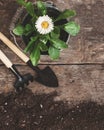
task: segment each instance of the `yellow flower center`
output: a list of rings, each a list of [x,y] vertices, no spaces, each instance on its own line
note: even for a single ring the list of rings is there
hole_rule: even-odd
[[[42,28],[47,29],[49,25],[50,24],[46,21],[43,21],[41,24]]]

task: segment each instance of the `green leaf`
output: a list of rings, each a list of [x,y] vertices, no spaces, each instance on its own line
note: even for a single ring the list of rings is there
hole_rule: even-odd
[[[66,24],[65,24],[63,29],[70,34],[70,35],[75,36],[79,33],[80,29],[80,26],[73,21],[71,22],[70,22]]]
[[[40,1],[37,1],[37,6],[39,11],[40,10],[42,15],[46,15],[47,12],[46,7],[44,3]]]
[[[26,2],[23,0],[17,0],[17,3],[23,6],[26,6]]]
[[[40,41],[41,42],[44,44],[46,44],[48,40],[47,37],[42,37],[39,39]]]
[[[34,36],[30,38],[32,42],[33,41],[36,41],[38,37],[38,35],[36,36]]]
[[[25,27],[25,30],[28,31],[32,30],[32,26],[29,24],[28,23]]]
[[[36,39],[37,41],[38,36],[34,37],[31,37],[31,40],[30,41],[24,50],[25,54],[26,53],[30,51],[31,52],[33,50]]]
[[[50,57],[54,60],[59,58],[60,54],[60,50],[52,46],[50,46],[48,52]]]
[[[61,19],[64,19],[75,16],[76,14],[77,13],[73,10],[69,10],[67,9],[62,12],[61,13],[55,21],[57,21]]]
[[[48,48],[45,44],[41,43],[40,44],[40,50],[43,51],[47,51],[48,49]]]
[[[13,29],[13,33],[16,35],[20,36],[24,34],[24,30],[25,31],[23,26],[22,25],[18,25],[17,27]]]
[[[54,38],[59,38],[60,34],[60,29],[57,27],[55,27],[53,31],[51,33],[51,37]]]
[[[24,34],[26,36],[30,35],[28,34],[33,34],[31,33],[35,30],[34,29],[30,24],[26,24],[26,26],[24,28],[25,31]]]
[[[27,46],[24,50],[25,54],[26,53],[29,51],[31,51],[31,49],[34,43],[34,41],[30,41]]]
[[[26,5],[27,12],[32,16],[36,15],[35,14],[34,11],[34,7],[32,3],[33,2],[28,2]]]
[[[30,56],[30,58],[32,62],[32,63],[35,67],[37,65],[40,58],[40,50],[38,46],[39,45],[36,45]]]
[[[65,42],[59,39],[53,38],[55,39],[50,39],[50,41],[54,44],[52,44],[55,48],[60,49],[67,48],[68,46]]]

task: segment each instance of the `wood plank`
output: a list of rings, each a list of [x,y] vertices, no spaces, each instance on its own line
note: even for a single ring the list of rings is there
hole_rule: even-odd
[[[98,103],[103,104],[104,102],[104,66],[100,65],[73,65],[71,66],[65,65],[63,66],[56,65],[52,66],[49,66],[53,69],[57,76],[59,81],[59,87],[57,88],[49,88],[40,84],[35,81],[34,82],[29,84],[28,88],[32,90],[34,94],[41,93],[46,93],[57,92],[58,96],[56,96],[55,100],[60,100],[67,101],[70,103],[76,104],[77,103],[90,100]],[[15,80],[14,76],[3,66],[1,67],[0,68],[0,92],[3,92],[14,91],[13,87],[13,83]],[[18,66],[19,71],[20,70],[22,74],[24,73],[30,72],[34,75],[35,75],[33,71],[31,70],[26,66]],[[41,65],[40,67],[42,68],[45,67]]]
[[[40,63],[45,64],[63,64],[82,63],[103,63],[104,61],[104,28],[102,28],[104,23],[103,21],[104,19],[104,10],[103,5],[104,7],[104,2],[92,2],[89,0],[89,2],[76,2],[73,0],[72,1],[68,2],[70,1],[64,2],[65,8],[73,8],[76,10],[77,14],[75,20],[80,24],[81,28],[80,34],[76,37],[71,37],[71,39],[69,41],[69,48],[61,52],[60,59],[52,62],[48,56],[41,56],[41,60]],[[13,40],[12,36],[10,36],[8,28],[9,28],[10,22],[15,12],[16,11],[9,10],[6,8],[7,6],[6,2],[4,5],[3,3],[4,9],[0,8],[0,16],[2,20],[1,21],[0,31],[1,31],[7,35],[9,39],[13,41]],[[0,42],[0,48],[2,48],[11,58],[13,62],[19,64],[17,63],[23,64],[19,58],[12,53],[7,47]],[[11,9],[15,5],[14,2],[11,4],[9,4]],[[56,4],[61,5],[62,5],[62,2],[60,2],[56,1]],[[17,39],[18,43],[22,43],[23,42],[19,39]],[[13,10],[17,10],[15,9],[13,8]],[[11,2],[10,0],[9,3]]]

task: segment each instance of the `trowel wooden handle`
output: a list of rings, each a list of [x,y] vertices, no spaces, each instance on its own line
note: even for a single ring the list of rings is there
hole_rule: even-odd
[[[4,43],[16,54],[26,63],[30,60],[29,59],[21,50],[8,39],[5,35],[0,32],[0,38],[2,41]]]
[[[3,63],[4,63],[7,68],[11,68],[12,67],[12,63],[2,51],[0,49],[0,58]]]

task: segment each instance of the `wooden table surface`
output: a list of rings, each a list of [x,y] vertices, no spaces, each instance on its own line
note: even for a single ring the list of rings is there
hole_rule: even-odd
[[[60,94],[59,99],[65,99],[69,101],[75,101],[91,100],[95,101],[99,103],[104,103],[104,1],[92,0],[84,0],[86,1],[80,0],[53,0],[53,1],[60,9],[64,9],[68,8],[75,9],[77,13],[75,20],[79,23],[81,27],[81,31],[77,37],[71,37],[69,41],[69,48],[61,52],[60,59],[56,61],[52,61],[47,57],[49,56],[42,56],[41,59],[39,67],[42,68],[48,65],[53,69],[57,76],[59,81],[59,88],[56,89],[52,88],[48,88],[36,82],[35,81],[28,86],[34,93],[38,92],[43,93],[49,93],[55,91],[56,91]],[[9,39],[13,41],[13,39],[11,35],[10,36],[9,28],[11,21],[18,7],[17,3],[13,0],[0,0],[0,31],[6,35]],[[5,92],[12,91],[13,89],[13,83],[15,79],[14,75],[3,65],[1,61],[0,62],[0,93]],[[27,66],[6,46],[0,41],[0,47],[8,56],[21,72],[23,74],[28,72],[35,73]]]

